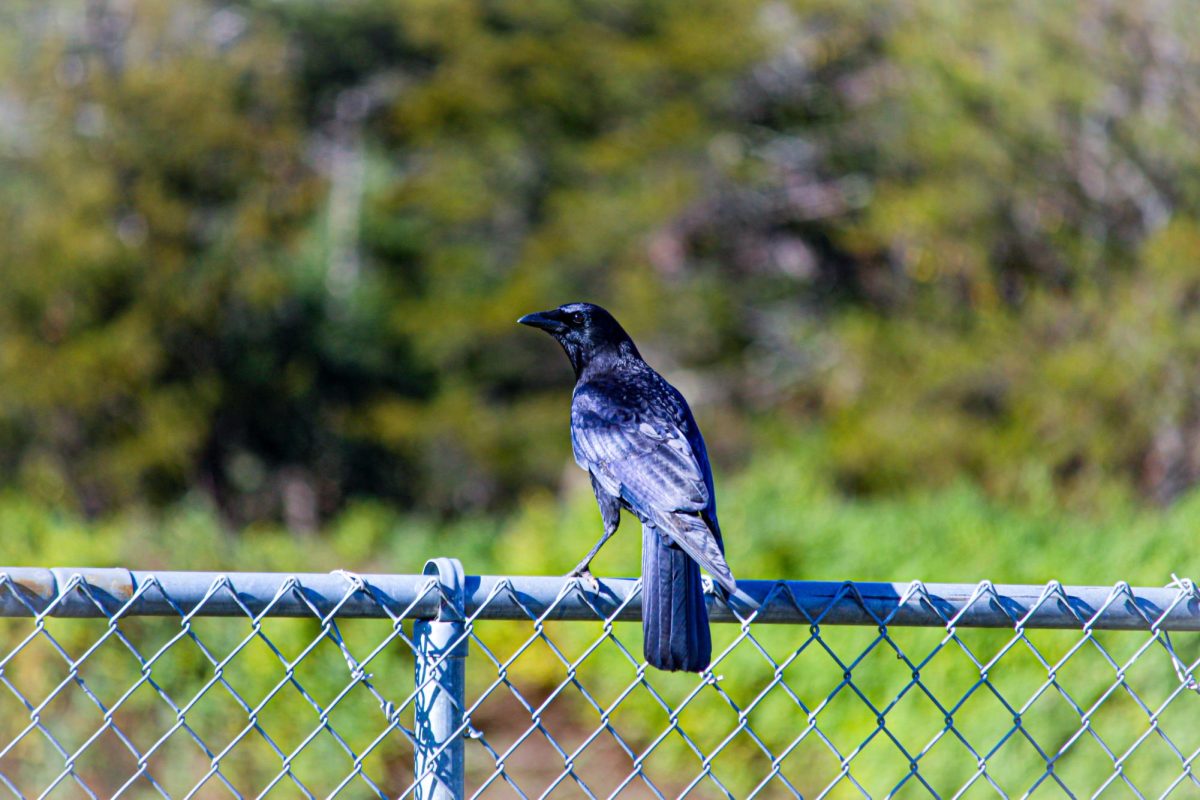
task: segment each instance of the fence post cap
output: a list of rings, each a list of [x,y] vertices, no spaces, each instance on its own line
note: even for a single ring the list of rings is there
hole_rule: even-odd
[[[462,563],[457,558],[439,557],[427,561],[423,569],[423,575],[437,577],[442,596],[437,617],[439,621],[461,620],[464,614],[465,600],[465,575]]]

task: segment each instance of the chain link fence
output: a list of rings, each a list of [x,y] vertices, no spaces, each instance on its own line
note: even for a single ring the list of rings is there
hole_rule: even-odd
[[[648,670],[641,659],[638,582],[607,580],[596,593],[574,579],[466,576],[456,561],[437,558],[420,577],[394,575],[140,572],[116,569],[0,569],[0,793],[19,797],[630,797],[1200,797],[1200,696],[1195,689],[1200,645],[1200,592],[1186,579],[1165,588],[901,584],[745,581],[730,601],[711,600],[715,662],[702,676]]]

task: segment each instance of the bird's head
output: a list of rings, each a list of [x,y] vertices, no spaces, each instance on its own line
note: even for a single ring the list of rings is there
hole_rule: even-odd
[[[610,313],[600,306],[581,302],[567,304],[552,310],[528,314],[518,319],[519,323],[544,330],[556,339],[566,352],[577,374],[598,355],[607,355],[640,357],[630,337]]]

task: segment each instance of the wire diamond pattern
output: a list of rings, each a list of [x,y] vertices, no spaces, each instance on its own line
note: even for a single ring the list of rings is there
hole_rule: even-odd
[[[561,580],[552,595],[539,595],[520,577],[494,579],[455,619],[470,655],[454,735],[434,747],[433,758],[465,741],[467,797],[769,798],[1027,796],[1047,790],[1067,796],[1187,797],[1199,792],[1200,638],[1168,621],[1200,613],[1200,593],[1190,581],[1174,581],[1166,604],[1146,603],[1143,591],[1119,581],[1096,603],[1053,581],[1029,595],[983,581],[956,602],[921,582],[912,582],[887,603],[852,581],[833,588],[818,605],[805,584],[778,581],[748,603],[714,598],[712,607],[736,624],[714,624],[714,663],[701,675],[669,675],[648,669],[640,656],[636,590],[597,595],[577,580]],[[434,576],[400,599],[379,580],[340,572],[335,583],[286,576],[268,594],[245,591],[234,576],[212,575],[201,592],[177,599],[182,573],[144,574],[124,599],[77,573],[60,580],[52,596],[34,592],[11,572],[0,573],[0,679],[0,794],[15,797],[423,797],[429,774],[416,774],[419,682],[412,678],[420,656],[411,623],[455,602]]]

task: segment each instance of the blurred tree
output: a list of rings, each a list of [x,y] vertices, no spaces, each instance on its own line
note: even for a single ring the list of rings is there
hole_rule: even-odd
[[[427,507],[450,511],[509,502],[530,479],[553,482],[560,472],[568,440],[544,434],[547,410],[561,414],[562,368],[512,325],[518,313],[585,295],[620,306],[627,322],[657,331],[675,324],[701,336],[689,356],[702,358],[720,344],[720,331],[705,332],[698,311],[722,303],[718,293],[685,289],[676,302],[664,303],[669,286],[643,265],[646,241],[680,211],[706,178],[711,137],[727,117],[736,80],[757,52],[754,10],[716,1],[699,9],[672,2],[651,5],[361,2],[332,9],[318,4],[253,4],[291,33],[307,66],[300,69],[328,147],[330,237],[341,220],[351,220],[344,250],[333,241],[325,280],[333,302],[354,315],[365,300],[389,311],[375,335],[410,343],[414,360],[437,378],[431,397],[419,399],[382,391],[346,417],[339,431],[349,439],[385,445],[392,459],[413,465],[406,488]]]
[[[582,297],[610,305],[699,404],[718,458],[735,459],[756,416],[829,427],[834,471],[846,492],[892,491],[970,474],[998,493],[1021,493],[1030,474],[1049,474],[1066,495],[1085,500],[1113,487],[1167,502],[1200,479],[1200,417],[1192,311],[1200,211],[1199,21],[1185,0],[1138,4],[841,0],[655,2],[316,0],[66,0],[4,5],[0,61],[0,270],[0,481],[95,512],[135,502],[167,503],[193,488],[211,494],[234,521],[278,517],[303,530],[356,495],[444,513],[506,505],[529,483],[554,484],[567,454],[560,359],[512,324],[518,313]]]
[[[6,87],[6,101],[22,125],[4,144],[6,234],[0,248],[6,283],[0,304],[0,417],[6,478],[59,501],[74,501],[93,512],[138,499],[167,500],[196,484],[218,491],[237,473],[227,462],[250,445],[243,439],[269,435],[244,414],[282,429],[285,419],[269,419],[263,401],[276,408],[308,390],[301,369],[282,355],[311,346],[294,329],[306,319],[289,287],[288,262],[315,206],[318,183],[302,157],[306,143],[286,74],[286,42],[248,20],[196,4],[144,2],[131,6],[92,2],[82,14],[58,6],[34,7],[22,14],[23,34]],[[287,446],[305,439],[294,431]],[[237,429],[253,431],[234,442]]]
[[[1197,377],[1188,298],[1200,256],[1195,233],[1200,215],[1200,172],[1192,142],[1200,135],[1200,93],[1190,76],[1200,64],[1199,22],[1185,4],[986,4],[970,10],[933,2],[909,4],[887,35],[888,88],[863,120],[880,150],[871,200],[851,235],[866,257],[886,252],[889,306],[879,325],[848,317],[852,377],[838,379],[855,388],[830,400],[846,480],[860,488],[901,485],[966,471],[1005,491],[1029,469],[1049,469],[1063,489],[1087,502],[1103,484],[1139,485],[1159,500],[1171,498],[1196,479],[1196,467],[1160,466],[1168,440],[1175,459],[1194,466],[1200,457],[1193,419]]]

